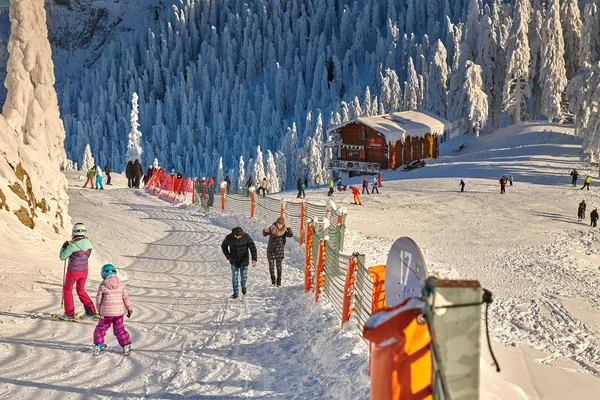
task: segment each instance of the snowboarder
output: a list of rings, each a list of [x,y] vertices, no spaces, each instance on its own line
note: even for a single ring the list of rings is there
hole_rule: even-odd
[[[587,175],[584,181],[584,184],[582,188],[580,189],[582,190],[587,187],[588,192],[589,191],[591,180],[591,176],[589,175]]]
[[[513,184],[513,175],[511,174],[509,174],[509,183],[511,187]]]
[[[106,173],[107,180],[106,184],[109,185],[111,185],[111,174],[110,176],[111,171],[108,163],[106,163],[104,169],[105,175]]]
[[[133,163],[130,159],[127,163],[125,173],[128,180],[128,186],[129,188],[133,188],[134,186],[134,176]]]
[[[507,182],[507,178],[504,176],[502,176],[501,180],[500,178],[501,192],[499,193],[504,194],[505,192],[505,187]]]
[[[464,192],[465,184],[464,180],[462,178],[459,185],[461,188],[461,192]]]
[[[96,298],[96,305],[100,315],[100,318],[94,332],[94,355],[98,355],[108,347],[104,343],[106,333],[111,326],[120,346],[123,348],[123,355],[129,355],[131,347],[131,340],[129,335],[124,326],[124,306],[127,310],[127,318],[130,318],[132,314],[132,306],[125,286],[119,278],[115,267],[111,264],[105,264],[101,270],[101,275],[103,280],[99,286]]]
[[[96,189],[99,190],[104,190],[103,185],[103,179],[102,172],[101,168],[97,165],[95,166],[96,172]]]
[[[329,187],[329,189],[328,196],[332,196],[334,192],[334,183],[333,178],[330,178],[328,183]]]
[[[578,218],[580,221],[585,219],[586,204],[584,199],[579,205],[578,208]]]
[[[140,185],[140,181],[143,175],[144,175],[142,166],[139,160],[137,158],[133,164],[134,182],[134,184],[135,188],[139,189]]]
[[[378,173],[377,178],[378,183],[378,187],[382,187],[382,178],[381,173]]]
[[[366,189],[367,194],[369,194],[368,185],[368,181],[366,177],[367,176],[365,176],[362,183],[362,194],[364,194]]]
[[[259,196],[262,190],[262,196],[263,198],[267,196],[266,195],[268,184],[266,177],[262,179],[261,185],[258,190],[258,191]]]
[[[93,167],[88,170],[86,175],[87,177],[87,179],[83,187],[84,188],[86,188],[89,182],[89,185],[90,183],[92,189],[94,189],[94,179],[96,174],[96,170],[95,167]]]
[[[379,194],[378,187],[378,182],[377,177],[374,177],[373,180],[373,184],[371,193],[374,194],[376,191],[378,195]]]
[[[304,184],[301,178],[298,178],[297,184],[297,188],[298,192],[297,198],[304,198],[305,196],[304,188],[305,188]]]
[[[572,186],[575,187],[577,186],[577,182],[578,178],[579,175],[577,170],[575,169],[573,169],[570,174],[572,178]]]
[[[60,251],[59,258],[63,261],[69,259],[65,277],[63,281],[62,296],[64,303],[64,319],[72,319],[76,318],[74,310],[74,303],[72,291],[75,284],[78,296],[84,307],[87,316],[96,316],[96,310],[93,302],[85,291],[85,286],[88,274],[88,260],[93,249],[91,241],[86,236],[86,226],[82,223],[76,223],[72,230],[72,237],[71,241],[65,241]]]
[[[353,197],[353,202],[352,204],[362,205],[362,203],[360,197],[360,193],[359,189],[353,186],[350,186],[351,191],[352,189]]]
[[[241,275],[241,280],[242,294],[246,295],[247,291],[246,286],[248,275],[249,258],[248,251],[251,253],[252,265],[255,266],[257,261],[257,253],[255,244],[248,234],[246,234],[240,226],[233,229],[231,234],[227,235],[222,243],[221,247],[224,254],[231,266],[232,278],[233,294],[231,298],[238,298],[239,275]]]
[[[599,216],[597,209],[596,208],[590,213],[591,222],[590,226],[595,227],[597,226],[597,223]]]
[[[282,261],[284,257],[284,251],[287,237],[294,237],[291,228],[286,226],[285,222],[283,217],[279,217],[274,224],[273,224],[268,228],[263,230],[263,236],[269,236],[268,246],[267,247],[267,256],[272,285],[281,286],[282,265]],[[277,275],[275,275],[275,265],[277,270]]]
[[[228,175],[225,177],[225,181],[227,185],[226,190],[227,194],[229,194],[231,189],[231,181]]]

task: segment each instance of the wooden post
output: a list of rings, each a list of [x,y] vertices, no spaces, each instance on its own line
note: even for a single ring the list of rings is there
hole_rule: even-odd
[[[222,207],[222,211],[226,210],[225,209],[226,200],[225,196],[226,190],[223,186],[221,189]]]

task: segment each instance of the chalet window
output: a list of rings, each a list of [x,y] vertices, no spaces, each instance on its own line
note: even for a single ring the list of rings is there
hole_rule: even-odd
[[[367,131],[365,129],[361,129],[360,132],[360,139],[366,139],[367,137]]]
[[[348,160],[353,160],[358,161],[359,159],[359,151],[348,151]]]

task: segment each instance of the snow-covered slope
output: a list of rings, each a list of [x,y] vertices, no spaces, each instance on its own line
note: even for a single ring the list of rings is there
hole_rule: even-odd
[[[60,170],[66,159],[64,147],[65,131],[59,114],[57,97],[54,88],[54,68],[48,38],[43,0],[14,0],[10,12],[13,29],[8,43],[9,57],[5,84],[8,94],[0,118],[0,218],[2,230],[11,233],[6,238],[26,234],[25,230],[29,228],[38,230],[45,237],[69,227],[70,221],[67,211],[66,180]]]

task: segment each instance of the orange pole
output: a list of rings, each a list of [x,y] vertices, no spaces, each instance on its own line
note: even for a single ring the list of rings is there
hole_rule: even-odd
[[[253,218],[255,217],[255,194],[254,192],[250,192],[251,204],[251,213],[250,217]]]
[[[222,211],[226,210],[225,209],[226,200],[225,197],[226,190],[225,188],[221,188],[222,205]]]
[[[285,203],[283,202],[281,203],[280,216],[283,217],[284,217],[285,209]]]
[[[356,278],[355,275],[357,268],[358,264],[356,258],[352,257],[348,263],[348,267],[345,281],[343,301],[342,310],[342,315],[341,328],[343,328],[345,322],[349,321],[351,316],[355,309],[351,307],[351,303],[354,292],[354,286]]]
[[[312,278],[311,273],[313,261],[313,243],[312,224],[308,224],[307,240],[305,248],[305,293],[309,292],[312,288]]]
[[[342,225],[343,221],[343,217],[342,215],[338,215],[338,219],[337,222],[338,226]]]
[[[373,266],[368,269],[369,274],[373,282],[372,297],[372,314],[386,307],[385,296],[385,277],[386,265],[379,265],[377,266]]]
[[[325,257],[325,240],[320,240],[319,246],[319,250],[316,274],[315,302],[319,302],[318,301],[319,296],[324,285],[324,279]]]

